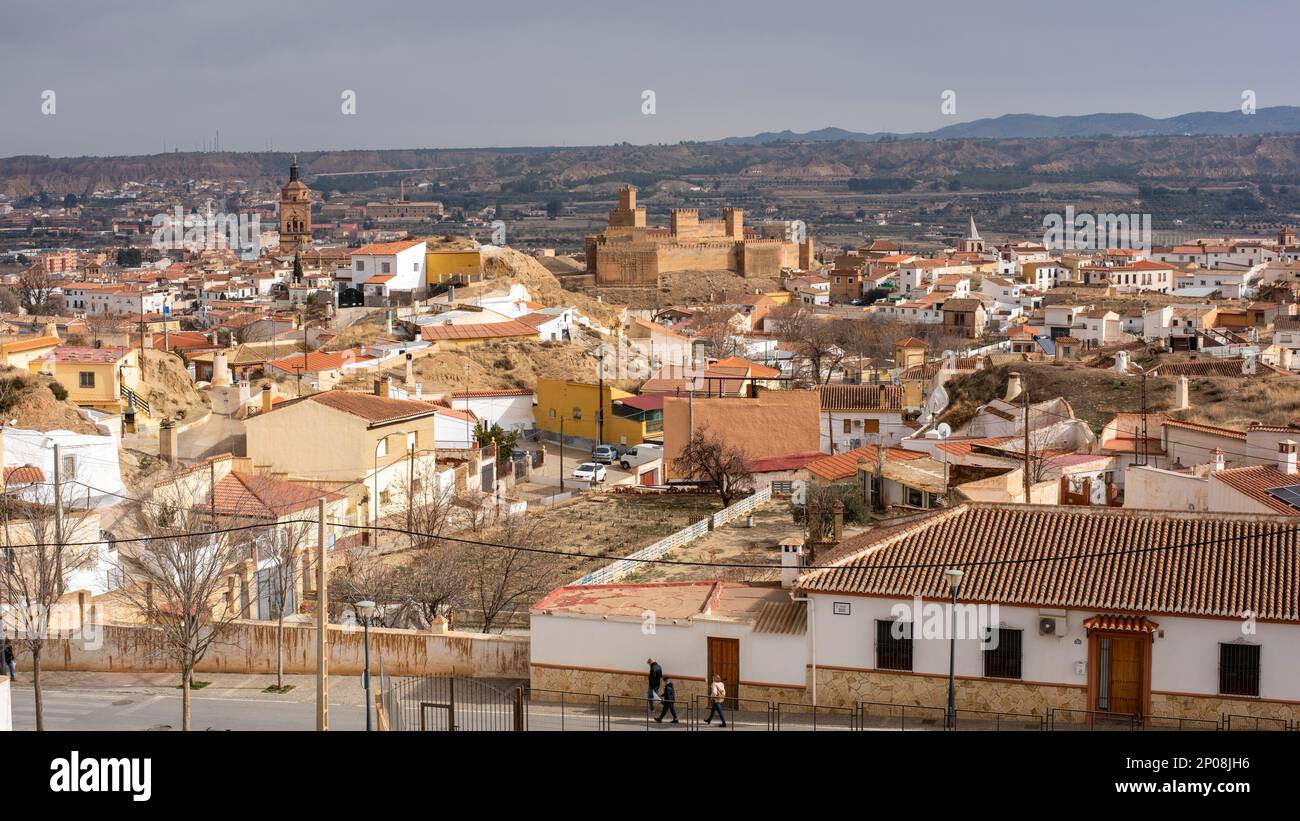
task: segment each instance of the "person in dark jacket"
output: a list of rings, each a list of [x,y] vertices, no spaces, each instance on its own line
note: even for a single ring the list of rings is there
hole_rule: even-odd
[[[7,637],[3,641],[3,666],[0,671],[7,670],[9,679],[16,682],[13,645]]]
[[[652,658],[647,660],[649,667],[647,703],[648,712],[653,713],[655,701],[662,701],[659,692],[663,676],[662,667]]]
[[[675,708],[675,688],[669,677],[665,676],[663,680],[663,687],[662,698],[663,706],[659,716],[654,719],[657,723],[662,723],[665,715],[671,712],[672,718],[671,723],[679,723],[677,714]]]

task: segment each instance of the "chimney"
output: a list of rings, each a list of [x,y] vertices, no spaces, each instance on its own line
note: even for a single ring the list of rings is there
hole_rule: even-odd
[[[1224,470],[1224,453],[1222,449],[1216,447],[1210,451],[1212,459],[1209,469],[1211,473],[1218,472]]]
[[[408,388],[414,384],[413,365],[413,355],[408,352],[405,356],[405,378],[404,383]]]
[[[787,589],[792,588],[802,566],[804,552],[802,539],[795,537],[785,538],[780,542],[781,556],[781,579],[782,587]]]
[[[1289,475],[1295,475],[1297,471],[1296,441],[1289,439],[1279,442],[1278,461],[1278,470],[1283,473]]]
[[[384,378],[374,379],[373,388],[374,395],[381,397],[387,398],[389,394],[388,387],[388,381]]]
[[[45,324],[44,329],[44,334],[45,336],[58,338],[59,335],[56,322],[51,321]]]
[[[833,513],[833,526],[832,541],[837,544],[843,541],[844,505],[842,499],[835,499],[832,507]]]
[[[1022,387],[1021,374],[1017,372],[1013,372],[1008,375],[1007,389],[1004,401],[1009,403],[1014,401],[1022,394]]]
[[[165,419],[160,423],[159,436],[159,456],[165,462],[172,465],[176,464],[178,453],[178,434],[173,420]]]
[[[261,398],[262,402],[262,413],[269,412],[272,408],[275,395],[275,391],[274,384],[269,384],[263,389]]]
[[[1183,410],[1190,407],[1189,394],[1189,384],[1187,376],[1179,376],[1175,390],[1175,401],[1173,410]]]
[[[1283,370],[1289,371],[1292,367],[1293,351],[1288,348],[1281,348],[1279,356],[1279,367]]]

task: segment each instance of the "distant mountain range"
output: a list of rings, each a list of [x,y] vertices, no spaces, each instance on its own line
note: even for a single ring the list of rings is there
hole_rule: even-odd
[[[928,132],[898,133],[881,132],[865,133],[830,127],[802,133],[790,131],[765,132],[746,137],[730,137],[714,141],[718,144],[755,145],[777,142],[879,141],[886,139],[953,139],[976,138],[1003,139],[1028,138],[1066,138],[1108,136],[1127,137],[1173,135],[1253,135],[1300,132],[1300,106],[1276,106],[1258,109],[1250,116],[1238,110],[1225,112],[1196,112],[1160,119],[1132,113],[1102,113],[1074,116],[1048,116],[1029,114],[1011,114],[959,123]]]

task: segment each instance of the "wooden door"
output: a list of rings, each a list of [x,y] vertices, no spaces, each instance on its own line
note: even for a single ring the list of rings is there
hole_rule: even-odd
[[[707,684],[711,685],[715,674],[720,675],[725,688],[727,709],[736,710],[739,684],[739,640],[734,638],[708,637],[708,663]]]
[[[1142,688],[1142,656],[1138,638],[1125,636],[1110,639],[1109,689],[1110,697],[1109,711],[1114,713],[1129,714],[1138,714],[1143,712],[1140,703]]]

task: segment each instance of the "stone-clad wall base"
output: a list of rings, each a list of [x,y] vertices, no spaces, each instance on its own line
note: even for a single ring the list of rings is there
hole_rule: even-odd
[[[823,707],[852,707],[864,701],[943,709],[947,702],[947,677],[875,671],[817,668],[817,703]],[[956,686],[957,709],[1046,716],[1050,709],[1081,711],[1088,710],[1087,688],[1003,680],[957,679]],[[1151,715],[1217,721],[1225,714],[1300,721],[1300,705],[1247,699],[1151,693]],[[531,665],[532,688],[591,694],[645,698],[646,675]],[[791,705],[811,704],[811,689],[741,684],[739,695],[742,699]],[[674,678],[678,703],[689,703],[692,697],[708,693],[703,680]],[[1080,713],[1060,719],[1073,722],[1085,719]],[[545,699],[545,694],[537,693],[534,698]],[[917,716],[923,718],[928,714],[918,710]]]
[[[944,677],[874,671],[831,669],[819,668],[817,672],[818,684],[818,703],[827,706],[849,706],[866,701],[942,708],[947,704],[948,680]],[[956,704],[958,709],[1042,715],[1050,708],[1086,710],[1086,691],[1082,688],[1052,685],[1020,683],[1014,681],[958,679],[956,685]]]
[[[1288,720],[1300,720],[1300,705],[1277,702],[1215,696],[1211,697],[1170,694],[1153,692],[1151,698],[1151,714],[1157,716],[1200,719],[1215,721],[1228,714],[1242,716]],[[1269,729],[1264,724],[1260,729]]]

